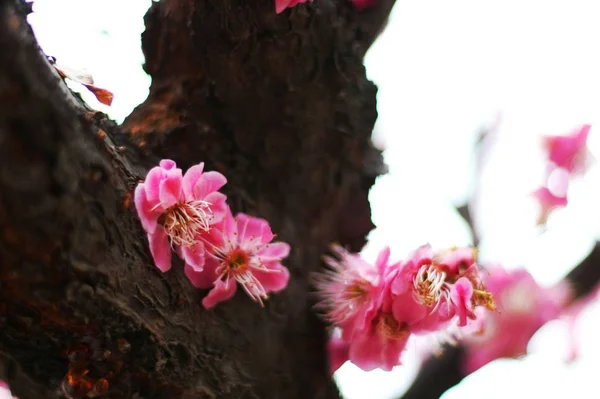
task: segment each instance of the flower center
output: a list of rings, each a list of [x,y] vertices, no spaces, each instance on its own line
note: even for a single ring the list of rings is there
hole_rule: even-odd
[[[494,299],[491,293],[487,292],[484,288],[483,290],[477,289],[473,289],[473,302],[474,306],[483,306],[487,309],[491,311],[497,310]]]
[[[244,270],[248,267],[249,262],[249,258],[247,252],[237,249],[228,254],[224,262],[231,273],[232,272],[240,272]]]
[[[392,313],[386,312],[380,312],[374,321],[377,331],[388,339],[397,340],[405,339],[409,334],[410,332],[408,324],[404,322],[399,322],[394,318]]]
[[[416,297],[417,300],[424,305],[429,307],[440,303],[441,299],[449,297],[449,288],[445,281],[446,279],[446,273],[437,269],[432,265],[429,266],[425,265],[420,268],[413,281]]]
[[[172,244],[187,247],[194,246],[197,242],[197,237],[200,233],[209,231],[210,227],[209,223],[212,217],[212,212],[210,208],[210,203],[198,200],[185,203],[176,204],[165,211],[161,220],[166,232],[171,239]]]

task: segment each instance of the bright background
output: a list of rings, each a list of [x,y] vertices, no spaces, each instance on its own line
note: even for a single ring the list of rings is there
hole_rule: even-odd
[[[554,284],[587,254],[600,234],[600,168],[596,166],[570,187],[568,207],[551,215],[546,231],[535,226],[538,209],[530,194],[542,182],[544,166],[539,135],[566,133],[581,123],[595,123],[600,115],[600,2],[593,0],[398,0],[386,30],[368,53],[365,61],[369,77],[379,85],[379,115],[373,141],[382,148],[391,173],[378,178],[370,196],[376,226],[363,253],[371,260],[384,245],[391,245],[393,257],[400,258],[426,241],[437,247],[470,244],[469,230],[454,209],[475,192],[474,212],[482,239],[480,257],[483,261],[500,261],[507,267],[526,266],[541,283]],[[71,68],[86,68],[92,72],[97,85],[115,93],[113,107],[102,106],[84,89],[81,94],[93,106],[120,122],[147,96],[150,79],[141,68],[140,35],[144,28],[142,18],[151,0],[36,0],[30,21],[45,52]],[[600,348],[596,343],[600,328],[600,306],[592,306],[584,313],[578,331],[583,355],[574,363],[566,365],[567,335],[563,322],[553,322],[541,329],[530,344],[531,355],[524,359],[495,361],[472,375],[444,395],[444,399],[543,397],[547,398],[586,397],[597,390],[597,373]],[[364,372],[348,363],[334,375],[346,399],[396,399],[410,383],[427,342],[412,342],[405,353],[404,364],[389,372]],[[480,179],[475,180],[473,146],[479,129],[499,118],[500,124],[493,145],[485,154]],[[589,143],[595,158],[600,159],[600,130],[592,128]]]

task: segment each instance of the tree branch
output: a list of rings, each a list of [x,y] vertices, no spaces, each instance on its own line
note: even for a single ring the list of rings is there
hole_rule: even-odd
[[[326,364],[324,327],[311,310],[307,275],[320,267],[320,255],[333,240],[359,250],[372,226],[366,193],[382,169],[381,155],[370,146],[370,135],[376,117],[374,85],[366,79],[361,57],[374,35],[358,33],[364,28],[345,3],[324,0],[275,16],[271,1],[220,0],[214,1],[166,0],[151,5],[142,42],[147,59],[145,68],[153,77],[149,98],[132,113],[121,130],[101,114],[89,111],[71,94],[40,51],[16,0],[0,2],[0,378],[8,381],[15,395],[22,399],[55,397],[70,367],[79,367],[81,351],[71,349],[81,341],[91,350],[84,363],[92,380],[108,379],[110,398],[150,397],[155,398],[332,398],[338,396]],[[287,265],[292,276],[288,289],[271,299],[264,310],[241,295],[209,312],[199,305],[204,292],[191,288],[176,260],[172,271],[162,275],[153,265],[145,237],[131,203],[131,191],[147,169],[161,157],[173,158],[184,168],[201,161],[228,176],[227,193],[234,211],[244,211],[269,219],[280,238],[293,246]],[[375,28],[381,15],[367,24]],[[127,341],[128,352],[118,349]]]
[[[462,359],[464,355],[464,349],[460,346],[445,346],[442,356],[429,358],[423,365],[419,373],[411,386],[402,397],[402,399],[437,399],[446,391],[461,382],[466,375],[461,371]],[[600,242],[598,242],[588,256],[568,274],[565,278],[573,289],[575,293],[573,301],[583,298],[590,293],[600,282]]]

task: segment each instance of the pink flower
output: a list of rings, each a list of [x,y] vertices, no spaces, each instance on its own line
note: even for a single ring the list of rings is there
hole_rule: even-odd
[[[377,0],[351,0],[352,3],[355,8],[356,9],[360,11],[371,7],[377,4]]]
[[[349,343],[342,338],[340,329],[336,329],[330,339],[327,345],[327,349],[329,357],[330,373],[332,374],[344,364],[349,358],[349,350],[350,346]]]
[[[291,8],[298,4],[306,2],[307,0],[275,0],[275,6],[277,15],[278,14],[282,12],[287,8]],[[310,1],[312,2],[312,0],[308,0]]]
[[[548,156],[549,160],[559,167],[563,168],[572,173],[581,171],[585,169],[587,161],[587,139],[591,126],[589,125],[583,125],[573,131],[568,135],[560,136],[546,136],[544,139],[544,144],[548,152]]]
[[[392,299],[392,310],[396,319],[406,322],[414,333],[432,331],[442,329],[448,321],[457,314],[459,318],[459,326],[465,326],[468,319],[475,319],[475,314],[472,310],[477,306],[484,306],[491,310],[494,310],[494,300],[481,281],[479,267],[475,262],[476,251],[470,248],[453,248],[436,252],[428,245],[424,245],[416,250],[408,260],[402,263],[400,267],[389,271],[386,276],[386,281],[389,285]]]
[[[289,271],[281,264],[281,260],[288,256],[290,249],[289,244],[282,242],[271,243],[274,237],[269,224],[266,220],[239,213],[235,218],[227,207],[222,221],[218,226],[214,226],[207,235],[203,235],[203,239],[207,248],[207,256],[204,270],[198,271],[189,265],[185,266],[185,273],[196,288],[212,288],[202,302],[206,309],[210,309],[220,302],[230,299],[235,293],[237,289],[237,281],[253,300],[263,305],[263,300],[268,299],[268,292],[278,292],[286,288],[289,278]]]
[[[144,229],[148,234],[150,249],[156,265],[163,273],[171,269],[171,249],[169,242],[175,247],[186,264],[199,271],[204,265],[204,247],[198,236],[209,231],[213,225],[223,218],[226,205],[226,196],[218,191],[226,182],[226,178],[218,172],[203,172],[204,163],[191,167],[184,176],[173,160],[162,160],[159,165],[149,171],[145,181],[136,187],[134,198],[136,208]]]
[[[540,214],[538,218],[537,224],[541,225],[546,223],[548,217],[552,211],[558,208],[566,206],[568,202],[567,197],[562,197],[554,195],[547,187],[539,187],[533,194],[538,201],[540,205]]]
[[[349,342],[349,352],[348,356],[350,361],[365,371],[369,371],[379,368],[386,371],[390,371],[395,366],[401,364],[400,358],[410,336],[411,331],[409,325],[405,322],[400,322],[395,318],[388,305],[381,308],[371,317],[367,328],[356,332],[354,336]]]
[[[331,269],[314,275],[314,285],[317,290],[317,294],[320,300],[314,307],[322,311],[325,319],[335,325],[343,328],[345,337],[352,335],[355,329],[363,329],[367,321],[368,314],[378,307],[383,289],[383,281],[382,276],[390,255],[389,247],[382,250],[373,266],[362,259],[359,254],[351,254],[340,246],[335,244],[330,247],[337,259],[325,255],[324,260]]]
[[[539,328],[547,322],[558,317],[564,301],[566,297],[564,287],[545,288],[538,285],[531,275],[523,269],[508,272],[499,267],[493,267],[485,280],[486,286],[497,300],[498,312],[490,312],[481,308],[477,310],[483,317],[474,334],[466,336],[463,340],[466,346],[466,352],[465,361],[463,366],[466,373],[471,373],[488,363],[499,358],[513,358],[526,354],[529,340]]]

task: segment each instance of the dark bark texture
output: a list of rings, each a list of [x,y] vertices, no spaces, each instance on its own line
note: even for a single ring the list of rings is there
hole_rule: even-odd
[[[461,382],[466,375],[461,371],[464,353],[464,349],[460,346],[447,346],[441,356],[432,357],[424,362],[420,371],[413,383],[401,399],[437,399],[446,391]],[[580,300],[593,291],[600,283],[600,242],[597,242],[588,256],[584,259],[565,276],[565,280],[570,284],[574,293],[573,302]]]
[[[18,0],[0,0],[0,375],[21,399],[63,397],[61,386],[73,393],[91,383],[105,398],[338,398],[338,393],[327,371],[324,327],[313,312],[308,274],[321,266],[320,257],[332,240],[359,251],[372,225],[367,195],[376,176],[384,171],[380,155],[369,142],[376,115],[376,87],[366,79],[362,57],[386,22],[393,0],[383,0],[371,10],[358,14],[346,0],[318,0],[275,15],[273,0],[164,0],[153,4],[145,18],[146,30],[142,37],[146,71],[153,77],[149,96],[120,127],[83,104],[67,88],[39,48],[26,21],[22,5]],[[149,168],[168,156],[184,169],[201,161],[229,177],[225,192],[234,211],[242,211],[268,219],[281,240],[291,243],[293,251],[285,263],[292,273],[288,288],[268,301],[264,310],[241,293],[208,312],[199,303],[206,292],[192,289],[175,257],[173,269],[164,275],[154,267],[144,234],[132,204],[132,190]]]

